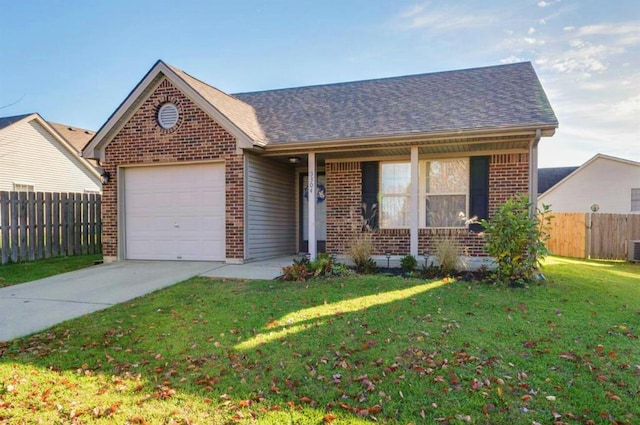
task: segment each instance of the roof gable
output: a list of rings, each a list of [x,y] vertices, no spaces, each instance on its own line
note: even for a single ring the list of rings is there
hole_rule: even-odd
[[[233,95],[255,108],[258,119],[267,136],[270,144],[296,142],[451,132],[532,127],[557,128],[558,122],[534,70],[529,62],[506,65],[363,81],[237,94]]]
[[[259,123],[252,123],[252,114],[248,105],[242,105],[240,101],[218,90],[159,60],[136,86],[96,134],[83,150],[83,156],[104,160],[104,150],[120,129],[158,85],[165,78],[236,138],[238,146],[248,148],[258,141],[255,137],[259,137]]]
[[[32,113],[30,114],[24,114],[15,116],[5,117],[0,117],[0,130],[9,126],[29,116],[33,115]]]
[[[79,150],[77,149],[56,131],[53,126],[37,113],[33,113],[12,117],[0,118],[0,124],[5,123],[5,126],[0,125],[0,131],[4,130],[16,123],[22,121],[36,121],[45,131],[51,135],[52,139],[64,149],[73,154],[73,156],[81,166],[86,168],[93,176],[99,179],[101,174],[84,158],[79,155]]]

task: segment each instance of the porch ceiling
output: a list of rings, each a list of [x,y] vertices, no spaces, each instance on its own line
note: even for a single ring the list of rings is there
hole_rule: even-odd
[[[519,135],[517,136],[509,136],[486,138],[479,137],[475,138],[415,141],[364,144],[357,146],[342,146],[318,147],[315,151],[319,165],[323,164],[325,160],[330,160],[356,158],[397,157],[410,156],[411,146],[419,145],[419,156],[436,156],[467,155],[474,154],[479,155],[497,151],[519,151],[528,150],[532,137],[528,135]],[[285,162],[292,156],[300,157],[300,166],[305,166],[308,150],[296,149],[292,148],[291,150],[279,149],[275,152],[264,151],[261,155]]]

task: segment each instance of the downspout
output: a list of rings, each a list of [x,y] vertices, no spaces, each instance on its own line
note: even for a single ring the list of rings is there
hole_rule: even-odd
[[[536,128],[535,138],[530,142],[529,152],[530,180],[529,199],[531,203],[531,208],[530,212],[531,216],[535,216],[537,211],[538,191],[538,145],[541,138],[541,130]]]

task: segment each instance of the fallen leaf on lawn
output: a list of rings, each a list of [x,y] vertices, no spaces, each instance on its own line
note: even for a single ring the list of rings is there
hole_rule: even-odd
[[[326,423],[330,423],[336,420],[337,418],[337,416],[333,414],[325,414],[323,418],[323,422]]]
[[[616,395],[611,392],[606,392],[605,395],[607,397],[611,399],[611,400],[618,401],[618,402],[622,400],[621,399],[620,397]]]

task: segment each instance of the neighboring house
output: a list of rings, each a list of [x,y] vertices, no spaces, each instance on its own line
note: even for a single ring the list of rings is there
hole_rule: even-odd
[[[420,255],[434,251],[434,242],[443,237],[455,239],[466,255],[483,255],[483,238],[465,223],[465,217],[487,218],[506,199],[519,192],[537,198],[537,146],[540,138],[552,136],[559,124],[531,64],[526,63],[363,81],[229,95],[159,60],[115,111],[83,151],[84,157],[97,159],[112,178],[103,188],[103,251],[106,261],[123,259],[223,260],[237,262],[308,252],[314,258],[318,251],[345,255],[353,239],[359,237],[364,223],[372,229],[373,255]]]
[[[542,168],[538,170],[538,195],[542,194],[566,177],[578,168],[577,166],[571,166],[569,167],[562,167]]]
[[[640,213],[640,163],[628,160],[601,154],[597,154],[581,166],[576,168],[538,197],[538,205],[548,204],[553,212],[590,212],[596,210],[601,213],[618,213],[622,214],[635,213]],[[541,168],[540,175],[545,174]]]
[[[101,189],[101,180],[99,172],[85,159],[78,156],[79,152],[46,121],[37,113],[0,118],[0,191],[53,192],[80,192],[99,193]]]
[[[82,151],[95,134],[95,132],[85,129],[70,126],[65,124],[56,123],[48,121],[49,123],[75,150],[78,156],[81,156]],[[86,159],[99,173],[103,170],[100,168],[96,159]]]

